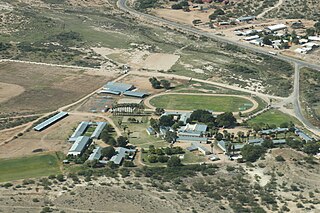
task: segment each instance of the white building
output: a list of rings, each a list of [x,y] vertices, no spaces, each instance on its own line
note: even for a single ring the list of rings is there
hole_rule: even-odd
[[[81,136],[79,137],[78,137],[68,152],[68,156],[69,155],[77,156],[80,155],[86,150],[89,145],[90,145],[91,141],[90,137],[85,136]]]
[[[284,24],[278,24],[276,25],[268,26],[266,29],[272,32],[279,31],[279,30],[283,30],[287,29],[287,26]]]

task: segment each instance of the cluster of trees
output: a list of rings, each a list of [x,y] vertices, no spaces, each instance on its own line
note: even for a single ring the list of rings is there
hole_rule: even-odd
[[[223,11],[220,7],[219,9],[215,10],[210,16],[209,14],[209,19],[211,20],[215,20],[216,19],[220,16],[225,15],[224,9]]]
[[[0,51],[4,51],[10,49],[12,45],[9,43],[0,42]]]
[[[233,115],[232,112],[227,112],[220,114],[215,118],[213,117],[212,113],[206,110],[195,110],[191,115],[189,120],[187,122],[197,121],[202,123],[206,123],[209,127],[232,127],[236,125],[236,119]]]
[[[147,160],[151,163],[157,163],[157,162],[170,164],[170,166],[177,166],[181,165],[181,163],[180,159],[176,156],[172,156],[172,155],[181,154],[185,153],[183,149],[180,147],[173,147],[159,148],[155,148],[154,145],[150,145],[149,147]],[[179,159],[177,163],[177,158]]]
[[[188,1],[182,1],[176,4],[173,4],[171,8],[175,10],[184,9],[188,9],[189,5]]]
[[[260,158],[266,151],[266,148],[262,146],[257,146],[250,144],[246,144],[241,150],[241,154],[243,158],[245,161],[254,162]]]
[[[310,28],[306,29],[306,36],[313,36],[317,34],[320,34],[320,21],[319,21],[315,23],[313,28]]]
[[[153,88],[158,89],[162,88],[162,87],[166,89],[170,89],[171,87],[171,83],[167,80],[163,79],[159,81],[156,77],[151,77],[150,79],[149,77],[149,82],[150,82]]]

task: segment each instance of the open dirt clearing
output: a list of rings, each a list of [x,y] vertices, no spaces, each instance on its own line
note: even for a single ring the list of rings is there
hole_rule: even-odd
[[[180,57],[179,55],[167,54],[159,53],[157,53],[149,55],[144,62],[143,68],[153,70],[159,70],[168,71],[177,61]]]
[[[18,85],[13,84],[1,83],[0,81],[0,103],[4,102],[14,97],[19,95],[25,91],[24,88]]]
[[[94,119],[89,116],[73,115],[69,115],[69,116],[46,129],[40,132],[37,132],[33,130],[28,131],[22,136],[8,143],[4,144],[0,144],[0,158],[8,158],[19,157],[34,154],[33,150],[37,149],[41,149],[46,152],[57,151],[65,152],[66,154],[71,145],[70,143],[66,142],[68,138],[72,133],[74,128],[82,121],[99,121],[99,119]]]
[[[60,107],[72,103],[102,86],[106,82],[117,76],[112,73],[108,76],[103,76],[87,74],[85,70],[39,65],[20,63],[0,63],[0,70],[1,82],[9,84],[18,85],[26,90],[19,95],[11,98],[5,102],[0,104],[0,111],[3,113],[17,112],[15,113],[30,112],[45,112],[52,111]]]
[[[164,9],[160,8],[162,9],[158,9],[152,10],[152,13],[157,16],[162,17],[169,20],[179,22],[181,23],[192,24],[192,21],[197,19],[202,21],[202,23],[205,23],[210,21],[209,19],[209,15],[215,10],[199,11],[185,12],[181,10]]]

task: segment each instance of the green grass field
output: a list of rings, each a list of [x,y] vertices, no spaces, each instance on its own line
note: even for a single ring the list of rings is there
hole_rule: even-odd
[[[177,110],[190,110],[203,109],[210,110],[218,112],[235,112],[239,111],[239,107],[243,107],[245,103],[246,104],[253,104],[250,101],[243,98],[231,96],[211,96],[189,95],[183,95],[170,94],[166,95],[160,96],[154,98],[149,101],[153,106],[162,108],[166,109]]]
[[[291,116],[281,112],[277,110],[270,110],[260,115],[249,121],[248,120],[249,125],[257,124],[261,123],[268,124],[274,124],[278,126],[283,123],[286,122],[290,123],[289,122],[291,121],[296,124],[301,124],[297,119]]]
[[[57,174],[61,172],[59,167],[59,163],[57,155],[53,153],[54,154],[38,155],[27,157],[18,158],[10,159],[6,159],[0,160],[0,182],[22,179],[39,177],[43,176],[47,176],[53,174]]]

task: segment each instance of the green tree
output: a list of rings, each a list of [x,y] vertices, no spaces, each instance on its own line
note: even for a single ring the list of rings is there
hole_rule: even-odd
[[[166,89],[170,89],[171,88],[171,84],[168,80],[162,79],[164,80],[160,80],[161,85]]]
[[[242,155],[244,160],[252,162],[254,162],[261,157],[261,155],[265,153],[265,148],[261,146],[256,146],[251,144],[247,144],[241,149],[241,153]]]
[[[107,158],[109,159],[113,156],[114,156],[116,152],[114,148],[115,147],[109,146],[108,147],[102,148],[101,153],[102,156]]]
[[[168,131],[167,131],[164,139],[168,142],[171,143],[171,142],[175,142],[177,138],[177,136],[176,132]]]
[[[233,116],[232,112],[225,112],[225,113],[218,115],[216,121],[218,125],[218,126],[223,127],[230,127],[235,126],[236,122],[236,118]]]
[[[165,110],[162,108],[156,108],[155,111],[156,116],[157,115],[161,115],[165,113]]]
[[[126,147],[128,143],[128,138],[123,136],[119,136],[117,139],[117,146],[122,147]]]
[[[319,141],[318,143],[316,142],[311,141],[313,142],[307,142],[304,146],[303,151],[308,154],[313,155],[317,154],[319,151],[320,146]]]
[[[177,167],[182,165],[181,162],[180,158],[176,156],[172,156],[172,158],[171,156],[167,162],[167,166],[170,167]]]
[[[171,127],[175,122],[173,120],[173,116],[163,115],[165,116],[161,116],[159,120],[159,125],[162,126],[169,126]]]

